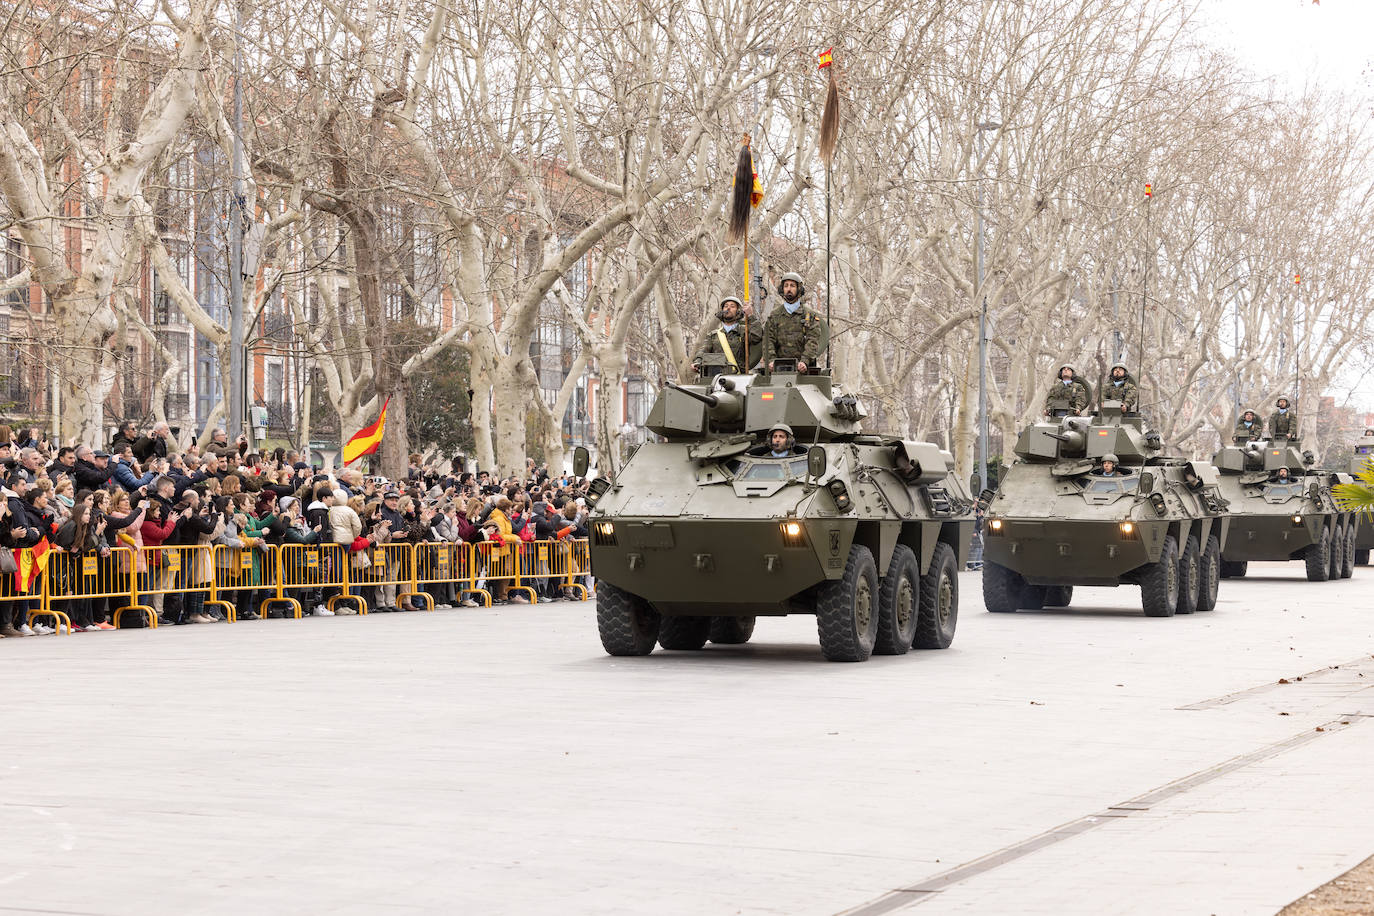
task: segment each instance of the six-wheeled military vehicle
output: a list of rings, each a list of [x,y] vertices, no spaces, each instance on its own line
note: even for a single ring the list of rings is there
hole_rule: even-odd
[[[1108,401],[1092,416],[1071,415],[1067,404],[1051,404],[1051,415],[1023,430],[1014,449],[1019,459],[1006,469],[984,519],[983,597],[988,611],[996,612],[1069,606],[1074,585],[1139,585],[1146,616],[1167,616],[1215,608],[1222,552],[1228,540],[1227,506],[1218,491],[1218,473],[1210,463],[1165,456],[1160,436],[1147,430],[1141,416],[1123,413],[1121,402]],[[1114,475],[1104,476],[1104,458],[1114,459]]]
[[[1309,582],[1348,577],[1353,573],[1360,526],[1357,513],[1341,511],[1332,496],[1331,486],[1352,480],[1348,473],[1314,468],[1313,454],[1302,451],[1299,439],[1239,441],[1218,451],[1213,462],[1221,474],[1221,491],[1233,514],[1230,536],[1222,551],[1222,578],[1245,577],[1249,561],[1304,561]]]
[[[957,572],[966,559],[974,522],[974,503],[953,470],[953,457],[936,445],[861,430],[865,411],[856,397],[839,392],[827,372],[798,374],[794,364],[778,360],[771,374],[719,374],[709,365],[699,384],[662,388],[645,426],[663,440],[640,445],[614,479],[599,478],[591,484],[590,550],[601,642],[611,656],[645,655],[654,649],[701,650],[707,642],[736,645],[750,639],[757,616],[816,615],[821,650],[830,661],[863,661],[873,654],[902,654],[913,648],[948,648],[954,636],[958,610]],[[587,454],[579,449],[573,463],[585,470]],[[780,432],[781,450],[769,443]]]
[[[1354,565],[1369,565],[1371,548],[1374,548],[1374,523],[1363,517],[1358,523],[1354,548]],[[1374,435],[1367,434],[1359,438],[1354,445],[1349,468],[1349,474],[1354,475],[1367,471],[1374,460]]]

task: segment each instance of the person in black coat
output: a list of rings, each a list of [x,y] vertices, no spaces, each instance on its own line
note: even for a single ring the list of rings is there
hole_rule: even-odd
[[[105,452],[93,452],[88,446],[82,446],[77,449],[77,459],[72,471],[73,481],[77,489],[97,490],[104,487],[113,475],[113,469],[108,466],[109,454]]]
[[[158,422],[150,434],[139,438],[132,446],[135,457],[143,464],[147,464],[149,458],[154,457],[164,458],[168,457],[169,451],[168,445],[171,435],[168,425],[164,422]]]
[[[177,624],[216,622],[220,617],[205,613],[205,593],[201,591],[179,591],[193,587],[197,559],[194,551],[181,550],[180,569],[177,574],[175,591],[168,593],[164,605],[164,615]],[[172,533],[162,544],[169,547],[190,547],[198,544],[201,537],[213,534],[220,518],[209,504],[202,505],[199,494],[193,490],[187,490],[173,508],[178,520]]]

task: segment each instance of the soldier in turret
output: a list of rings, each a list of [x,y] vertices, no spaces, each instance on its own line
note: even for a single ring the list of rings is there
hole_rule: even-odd
[[[1260,439],[1263,435],[1263,426],[1256,413],[1252,410],[1246,409],[1238,420],[1233,431],[1233,439],[1240,441],[1251,441]]]
[[[1118,468],[1119,460],[1118,456],[1112,453],[1106,453],[1102,458],[1101,469],[1094,472],[1096,476],[1107,477],[1113,477],[1126,476],[1127,471]]]
[[[1290,408],[1289,398],[1282,396],[1276,400],[1276,409],[1269,418],[1270,436],[1275,439],[1286,438],[1294,441],[1299,438],[1297,413]]]
[[[1049,416],[1055,408],[1055,402],[1067,401],[1069,413],[1081,415],[1087,410],[1091,398],[1086,385],[1078,379],[1073,366],[1065,365],[1060,368],[1056,382],[1052,384],[1045,398],[1044,414]]]
[[[775,360],[796,360],[799,373],[814,368],[819,355],[825,322],[823,317],[804,304],[805,290],[801,276],[795,273],[785,273],[779,285],[778,292],[782,299],[782,307],[773,309],[765,325],[763,339],[763,361],[768,371],[772,373]]]
[[[724,354],[736,373],[752,371],[762,358],[763,350],[763,330],[761,322],[748,320],[743,304],[735,296],[726,296],[721,302],[717,317],[721,325],[707,337],[693,359],[693,364],[699,373],[702,361],[707,354],[718,353]]]
[[[1135,413],[1138,408],[1138,388],[1136,383],[1125,366],[1119,363],[1111,367],[1108,381],[1101,393],[1101,402],[1121,401],[1123,413]]]

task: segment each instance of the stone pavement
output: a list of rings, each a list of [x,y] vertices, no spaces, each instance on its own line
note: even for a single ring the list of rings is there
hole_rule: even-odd
[[[0,724],[0,911],[97,914],[389,913],[576,914],[1096,913],[1268,914],[1374,853],[1374,788],[1366,765],[1374,751],[1374,572],[1360,568],[1353,580],[1309,585],[1297,565],[1251,564],[1252,578],[1224,582],[1217,611],[1163,620],[1140,616],[1137,589],[1078,589],[1074,609],[991,616],[982,610],[978,574],[962,574],[963,614],[953,648],[847,666],[822,661],[811,618],[760,619],[753,644],[613,660],[600,651],[590,603],[224,625],[0,641],[0,683],[10,701]]]

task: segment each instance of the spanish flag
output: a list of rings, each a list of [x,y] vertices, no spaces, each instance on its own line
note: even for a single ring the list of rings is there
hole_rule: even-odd
[[[345,467],[362,456],[375,453],[383,437],[386,413],[389,402],[389,398],[384,403],[377,420],[357,433],[343,446],[342,455]]]
[[[833,46],[819,53],[818,58],[818,70],[822,70],[831,67],[833,62]]]
[[[15,583],[16,591],[20,593],[27,593],[35,580],[44,570],[47,562],[50,545],[45,536],[35,546],[27,548],[19,548],[14,551],[17,568],[15,575]]]

